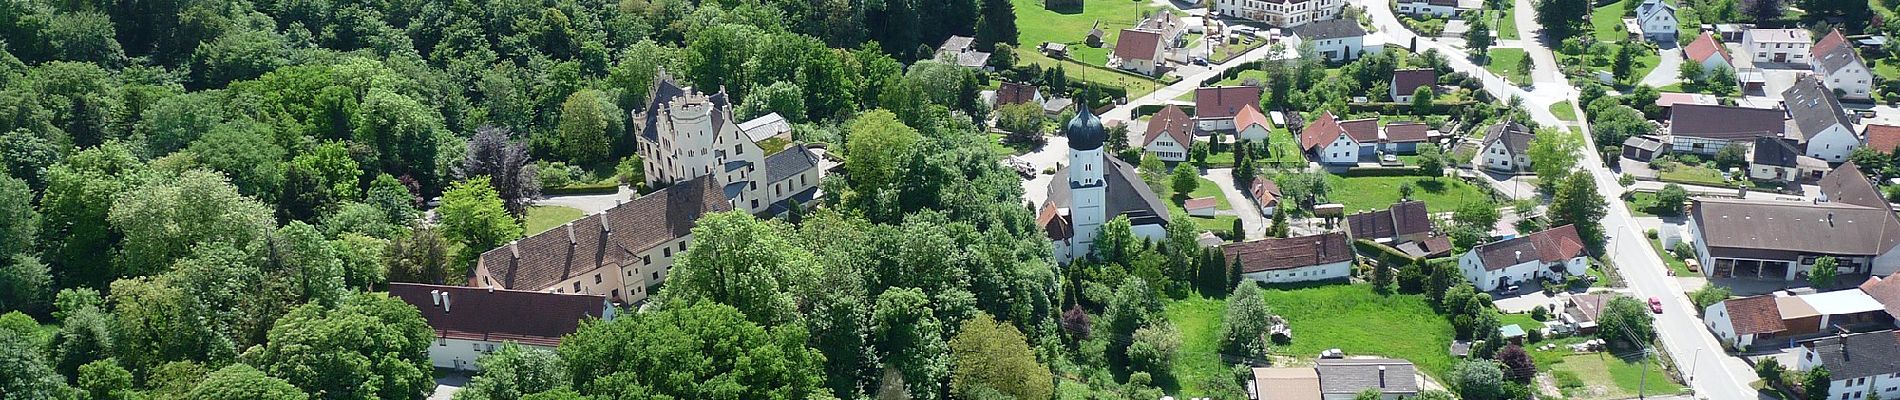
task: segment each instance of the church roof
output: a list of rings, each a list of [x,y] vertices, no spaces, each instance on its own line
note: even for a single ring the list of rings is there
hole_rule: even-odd
[[[1166,225],[1171,217],[1165,204],[1139,177],[1131,165],[1114,157],[1104,156],[1105,164],[1111,166],[1103,170],[1106,183],[1104,198],[1107,218],[1126,215],[1132,226],[1155,224]],[[1055,172],[1048,190],[1048,199],[1043,208],[1049,216],[1039,216],[1039,220],[1053,219],[1056,210],[1069,208],[1071,204],[1071,187],[1066,183],[1070,166],[1065,166]],[[1061,239],[1068,236],[1057,237],[1052,230],[1048,232],[1052,238]],[[1044,224],[1044,229],[1049,229],[1049,224]]]

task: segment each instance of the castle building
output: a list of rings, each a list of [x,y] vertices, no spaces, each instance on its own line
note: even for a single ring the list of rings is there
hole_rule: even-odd
[[[753,140],[743,128],[753,123],[735,121],[732,112],[732,101],[724,90],[708,94],[678,84],[662,69],[657,75],[649,94],[647,108],[633,112],[633,119],[640,124],[637,149],[643,160],[646,183],[649,187],[662,187],[704,176],[711,176],[734,207],[757,215],[775,209],[774,205],[790,201],[807,202],[815,198],[819,180],[817,156],[800,144],[791,144],[769,151]]]

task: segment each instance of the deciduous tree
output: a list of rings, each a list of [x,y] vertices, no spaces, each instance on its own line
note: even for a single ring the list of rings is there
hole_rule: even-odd
[[[270,376],[246,364],[232,364],[210,374],[189,391],[189,397],[194,399],[211,400],[305,400],[309,396],[285,380]]]
[[[435,341],[435,334],[413,306],[383,294],[356,294],[333,308],[311,303],[298,307],[279,319],[271,329],[264,346],[247,351],[246,360],[271,376],[279,377],[295,386],[328,398],[416,398],[434,387],[427,352]]]
[[[588,322],[562,342],[558,350],[581,394],[606,397],[631,395],[682,398],[810,398],[823,391],[821,370],[822,354],[804,346],[809,338],[801,326],[785,325],[768,329],[748,321],[743,313],[727,305],[700,302],[664,307],[656,311],[626,315],[609,322]]]
[[[751,322],[766,326],[775,326],[799,319],[798,300],[812,290],[817,274],[814,257],[810,251],[794,245],[783,236],[785,227],[772,222],[761,221],[741,211],[703,215],[693,227],[693,242],[684,254],[679,255],[659,296],[660,302],[683,304],[706,301],[729,305],[744,313]]]
[[[528,144],[511,140],[509,131],[504,128],[488,126],[477,129],[474,137],[468,142],[466,154],[454,171],[459,178],[481,181],[493,189],[510,215],[524,218],[528,204],[540,195],[541,188],[535,168],[530,162]],[[593,107],[605,107],[599,104],[580,106],[581,112],[596,111]],[[600,143],[591,145],[604,154],[606,144],[604,140]],[[579,101],[590,104],[598,103],[597,98],[589,97]],[[389,189],[375,189],[387,183],[375,183],[371,190],[394,191]],[[562,131],[566,132],[568,117],[564,114]],[[382,200],[389,204],[393,200]],[[581,118],[577,113],[575,118]]]
[[[486,180],[477,179],[454,183],[445,193],[437,213],[444,237],[462,244],[464,248],[463,259],[471,263],[474,256],[522,236],[524,227],[508,214],[501,199]]]
[[[524,347],[514,343],[507,343],[478,360],[481,373],[469,381],[462,391],[455,393],[454,400],[518,400],[529,394],[564,388],[570,384],[570,378],[562,360],[552,351]]]

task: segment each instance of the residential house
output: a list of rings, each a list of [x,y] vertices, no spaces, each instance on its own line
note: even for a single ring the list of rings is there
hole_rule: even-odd
[[[1196,128],[1202,132],[1225,131],[1234,131],[1236,127],[1235,117],[1247,106],[1257,106],[1261,101],[1262,88],[1254,86],[1221,86],[1197,88],[1194,93]]]
[[[1171,217],[1165,204],[1140,178],[1131,165],[1117,158],[1104,154],[1103,144],[1108,134],[1101,120],[1084,106],[1064,127],[1069,147],[1068,162],[1056,171],[1048,188],[1047,200],[1039,207],[1037,223],[1052,242],[1055,259],[1065,265],[1074,259],[1088,255],[1103,223],[1111,218],[1119,216],[1128,218],[1136,237],[1157,242],[1165,237],[1165,227]]]
[[[1413,364],[1405,360],[1387,359],[1368,359],[1355,358],[1351,359],[1319,359],[1317,368],[1320,379],[1320,390],[1323,400],[1354,400],[1361,393],[1371,390],[1379,391],[1381,400],[1396,400],[1416,396],[1420,390],[1419,379]]]
[[[1827,370],[1831,379],[1827,399],[1859,399],[1872,398],[1876,393],[1882,398],[1893,398],[1900,395],[1900,332],[1884,330],[1875,332],[1855,333],[1828,337],[1803,345],[1797,363],[1796,371],[1808,371],[1819,367]]]
[[[1528,155],[1531,142],[1535,137],[1528,127],[1515,122],[1503,122],[1486,128],[1486,134],[1482,143],[1480,158],[1484,167],[1496,171],[1521,173],[1531,170],[1531,161]]]
[[[1729,145],[1750,146],[1757,137],[1781,138],[1786,133],[1785,114],[1782,110],[1715,105],[1676,104],[1672,107],[1668,129],[1672,152],[1712,155]]]
[[[1283,195],[1280,189],[1275,182],[1268,178],[1263,176],[1257,176],[1249,186],[1248,192],[1266,217],[1271,217],[1278,211],[1280,204],[1280,200]]]
[[[1789,140],[1759,136],[1751,147],[1748,175],[1751,179],[1791,182],[1817,180],[1823,176],[1828,169],[1828,163],[1813,157],[1802,155],[1798,145]]]
[[[1687,228],[1690,233],[1705,275],[1718,278],[1749,277],[1794,280],[1805,276],[1818,257],[1833,256],[1841,273],[1871,273],[1885,276],[1900,269],[1900,221],[1889,208],[1888,203],[1853,163],[1849,162],[1827,174],[1818,183],[1821,195],[1810,201],[1749,200],[1698,198],[1693,201]]]
[[[1816,75],[1805,75],[1797,78],[1790,88],[1782,92],[1784,107],[1788,112],[1793,130],[1805,146],[1807,155],[1829,162],[1844,162],[1851,151],[1861,145],[1861,139],[1853,129],[1856,117],[1842,107],[1833,90],[1827,89]]]
[[[1316,368],[1308,367],[1276,367],[1272,368],[1254,367],[1252,371],[1253,378],[1247,385],[1250,400],[1323,400],[1320,391],[1320,379]]]
[[[1873,150],[1889,155],[1896,155],[1896,149],[1900,149],[1900,126],[1881,124],[1869,124],[1864,127],[1862,134],[1865,146]]]
[[[1874,77],[1871,70],[1851,45],[1846,40],[1839,29],[1834,29],[1812,47],[1812,54],[1809,61],[1815,74],[1821,77],[1827,87],[1838,91],[1842,99],[1868,100],[1872,98]]]
[[[1354,256],[1349,239],[1345,233],[1333,232],[1309,236],[1285,238],[1269,238],[1224,245],[1220,249],[1231,267],[1238,269],[1243,278],[1266,283],[1289,283],[1347,279],[1350,275]]]
[[[612,320],[615,316],[615,307],[606,296],[572,293],[548,293],[532,291],[500,290],[490,287],[450,286],[392,282],[388,286],[388,294],[416,308],[433,331],[435,344],[429,347],[428,356],[432,366],[443,369],[478,370],[476,361],[507,343],[514,343],[527,347],[553,351],[565,335],[575,333],[583,320]]]
[[[1369,49],[1364,46],[1365,31],[1354,19],[1331,19],[1293,27],[1288,31],[1294,39],[1289,47],[1295,47],[1301,42],[1312,41],[1320,57],[1327,62],[1339,62],[1355,60],[1366,52],[1377,52],[1379,49]]]
[[[1156,76],[1164,65],[1165,59],[1164,43],[1162,33],[1154,31],[1134,29],[1122,29],[1119,34],[1109,61],[1110,66],[1150,76]]]
[[[1023,104],[1027,103],[1041,106],[1044,102],[1044,98],[1038,87],[1032,84],[1004,81],[1000,85],[996,92],[994,106],[999,107],[1004,105]]]
[[[988,64],[991,53],[977,50],[972,37],[953,35],[946,39],[937,50],[935,54],[936,59],[943,62],[968,68],[982,69],[987,71],[992,69]]]
[[[1643,162],[1649,162],[1656,156],[1667,152],[1668,148],[1662,139],[1651,135],[1637,135],[1626,138],[1621,148],[1623,158]]]
[[[736,122],[728,96],[723,90],[712,94],[703,94],[688,87],[679,86],[663,69],[657,75],[646,108],[632,114],[640,128],[636,148],[644,161],[646,182],[649,187],[663,187],[710,175],[735,208],[758,215],[788,197],[773,196],[766,188],[773,182],[765,181],[769,176],[802,175],[810,171],[766,171],[765,157],[770,154],[755,141],[777,136],[790,128],[779,116],[767,115],[766,121]]]
[[[1758,29],[1748,29],[1743,39],[1744,49],[1750,53],[1755,63],[1792,63],[1807,64],[1813,41],[1808,30],[1802,29]]]
[[[1428,125],[1418,122],[1393,122],[1385,125],[1379,132],[1378,151],[1387,154],[1417,154],[1419,144],[1429,143],[1435,132]]]
[[[1437,71],[1429,68],[1420,68],[1418,69],[1400,69],[1394,71],[1389,86],[1388,98],[1400,103],[1410,103],[1413,99],[1414,94],[1420,89],[1433,90],[1437,81]]]
[[[1348,2],[1344,0],[1213,0],[1210,4],[1213,12],[1222,16],[1229,16],[1261,22],[1278,28],[1290,28],[1302,26],[1318,21],[1335,20]]]
[[[1668,118],[1674,106],[1680,104],[1703,105],[1712,105],[1719,104],[1719,100],[1715,96],[1706,94],[1664,92],[1659,94],[1658,98],[1653,104],[1663,109],[1664,114],[1664,118]]]
[[[1707,32],[1703,32],[1684,49],[1685,60],[1693,61],[1701,64],[1705,76],[1718,69],[1728,69],[1735,72],[1736,68],[1732,57],[1724,45],[1716,38]]]
[[[1635,19],[1644,38],[1653,41],[1675,43],[1677,36],[1677,28],[1678,22],[1675,16],[1676,7],[1665,0],[1645,0],[1636,7]]]
[[[1272,128],[1276,125],[1266,115],[1262,113],[1252,104],[1244,104],[1239,112],[1234,116],[1235,138],[1239,141],[1251,141],[1257,143],[1263,143],[1269,140]]]
[[[1414,16],[1427,17],[1448,18],[1462,11],[1457,0],[1401,0],[1396,3],[1395,13]]]
[[[1300,133],[1302,149],[1313,156],[1321,164],[1353,164],[1358,162],[1361,143],[1355,140],[1341,125],[1329,111],[1324,111],[1320,116],[1306,126]]]
[[[1609,301],[1619,296],[1613,292],[1608,293],[1588,294],[1578,294],[1569,296],[1564,303],[1563,313],[1558,316],[1559,320],[1580,334],[1593,334],[1597,332],[1599,318],[1603,309]]]
[[[1862,283],[1858,288],[1881,304],[1890,318],[1900,321],[1900,279],[1896,276],[1888,276],[1884,278],[1877,276],[1871,276],[1868,280]]]
[[[1720,341],[1734,349],[1747,349],[1760,344],[1769,344],[1775,342],[1780,334],[1787,331],[1780,314],[1780,308],[1774,295],[1757,296],[1723,300],[1706,308],[1703,315],[1705,324]]]
[[[653,288],[664,282],[677,253],[685,251],[690,241],[694,221],[706,214],[732,210],[732,205],[709,176],[682,182],[546,231],[514,241],[481,254],[469,281],[470,286],[530,291],[605,295],[616,303],[643,304]]]
[[[1143,145],[1144,150],[1155,155],[1159,160],[1174,162],[1183,162],[1188,160],[1189,150],[1194,141],[1192,132],[1193,122],[1181,109],[1173,105],[1168,105],[1154,115],[1147,124]]]
[[[1573,224],[1559,227],[1514,238],[1490,243],[1473,248],[1458,260],[1460,270],[1475,287],[1484,291],[1494,291],[1521,284],[1535,284],[1548,280],[1559,281],[1568,276],[1584,275],[1588,265],[1584,244]]]
[[[1187,44],[1189,26],[1182,17],[1168,12],[1156,12],[1138,23],[1135,28],[1136,29],[1160,33],[1162,47],[1165,53],[1164,58],[1176,62],[1186,62],[1188,43]]]
[[[1392,244],[1422,240],[1430,236],[1433,230],[1432,220],[1424,202],[1415,200],[1396,203],[1388,209],[1356,213],[1346,216],[1346,229],[1352,238]]]

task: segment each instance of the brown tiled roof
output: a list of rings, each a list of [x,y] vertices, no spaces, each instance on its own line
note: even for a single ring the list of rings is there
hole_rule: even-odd
[[[1851,204],[1885,210],[1889,208],[1889,204],[1868,178],[1859,170],[1857,165],[1850,161],[1824,176],[1817,184],[1828,201]]]
[[[1900,148],[1900,126],[1877,124],[1869,124],[1864,128],[1865,146],[1879,152],[1891,155],[1896,148]]]
[[[1148,123],[1143,144],[1145,146],[1157,139],[1163,134],[1167,134],[1179,145],[1186,148],[1193,144],[1191,133],[1193,124],[1192,119],[1187,116],[1184,111],[1173,105],[1168,105],[1154,115]]]
[[[1785,112],[1781,110],[1717,105],[1676,104],[1672,107],[1670,129],[1671,135],[1724,140],[1740,140],[1763,136],[1777,137],[1785,132]]]
[[[1811,47],[1811,56],[1818,56],[1827,52],[1831,51],[1835,48],[1846,43],[1846,41],[1840,30],[1837,28],[1831,31]]]
[[[1409,143],[1424,142],[1429,140],[1429,136],[1430,126],[1425,124],[1416,122],[1394,122],[1386,125],[1383,142],[1392,143]]]
[[[1254,386],[1258,392],[1261,400],[1321,400],[1320,381],[1316,368],[1308,367],[1277,367],[1273,368],[1252,368],[1254,382]]]
[[[1333,143],[1341,135],[1345,133],[1334,116],[1328,111],[1323,111],[1321,115],[1308,124],[1301,132],[1302,149],[1310,150]]]
[[[1580,322],[1593,322],[1598,319],[1601,311],[1608,302],[1617,296],[1614,294],[1578,294],[1570,297],[1569,302],[1570,306],[1576,310],[1576,312],[1569,313]]]
[[[524,290],[543,290],[554,284],[605,267],[622,265],[639,252],[690,234],[695,221],[704,214],[731,210],[731,205],[710,177],[706,176],[679,183],[596,214],[583,217],[570,223],[487,251],[480,258],[481,265],[500,288]]]
[[[1256,105],[1260,102],[1262,91],[1261,87],[1249,86],[1225,86],[1221,87],[1207,87],[1197,88],[1195,92],[1196,118],[1233,118],[1246,105]]]
[[[1724,300],[1731,324],[1736,334],[1742,335],[1780,332],[1786,330],[1781,317],[1777,303],[1773,295],[1762,295],[1752,297]]]
[[[1156,58],[1162,38],[1160,33],[1152,31],[1129,29],[1122,29],[1119,34],[1114,47],[1115,56],[1124,60],[1133,59],[1151,60]]]
[[[1281,194],[1281,190],[1274,181],[1265,177],[1256,177],[1250,185],[1250,193],[1255,197],[1256,201],[1263,203],[1270,203],[1277,199]]]
[[[1363,144],[1368,143],[1375,143],[1379,142],[1379,129],[1377,118],[1365,118],[1354,120],[1340,121],[1339,126],[1351,137],[1356,141]]]
[[[1296,268],[1350,261],[1353,257],[1348,238],[1344,233],[1333,232],[1310,236],[1287,238],[1271,238],[1224,245],[1221,249],[1231,266],[1238,261],[1243,273]]]
[[[416,307],[439,337],[483,341],[513,341],[531,345],[552,346],[558,344],[563,336],[575,332],[583,319],[603,317],[607,299],[602,295],[562,294],[538,292],[391,282],[389,286],[389,295]],[[439,296],[446,296],[446,306]]]
[[[1390,209],[1352,214],[1347,217],[1348,229],[1352,236],[1359,239],[1384,239],[1431,232],[1432,226],[1424,201],[1407,201],[1393,204]]]
[[[1216,207],[1218,203],[1217,199],[1213,197],[1204,197],[1202,198],[1193,198],[1185,200],[1184,203],[1183,208],[1187,210],[1191,210]]]
[[[1711,56],[1719,56],[1723,58],[1726,64],[1733,65],[1733,60],[1731,56],[1721,43],[1719,43],[1709,32],[1702,32],[1689,46],[1684,49],[1685,55],[1688,59],[1700,62],[1706,62],[1707,58]]]
[[[1423,201],[1414,200],[1396,203],[1392,206],[1391,210],[1396,226],[1396,232],[1400,235],[1410,235],[1430,232],[1433,228],[1426,205]]]
[[[1038,88],[1033,85],[1004,81],[997,91],[997,97],[996,101],[998,105],[1013,104],[1019,104],[1033,102],[1038,92]]]
[[[1394,71],[1390,87],[1396,90],[1397,95],[1406,96],[1414,94],[1417,89],[1421,87],[1429,88],[1435,85],[1437,80],[1437,74],[1435,70],[1426,68],[1420,69],[1402,69]]]
[[[1473,249],[1478,255],[1486,270],[1496,270],[1533,260],[1545,263],[1553,263],[1584,255],[1584,245],[1573,224],[1559,227],[1506,240],[1486,244]]]
[[[1859,286],[1859,289],[1880,302],[1890,316],[1900,317],[1900,278],[1900,273],[1883,278],[1874,276]]]
[[[1244,104],[1234,117],[1236,130],[1243,130],[1252,125],[1257,124],[1268,129],[1274,128],[1272,122],[1262,113],[1258,109],[1254,104]]]

